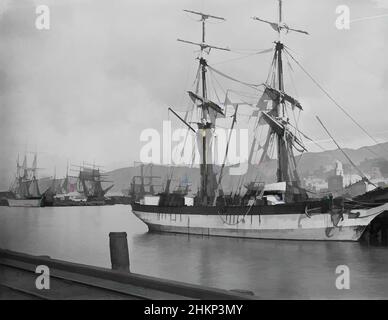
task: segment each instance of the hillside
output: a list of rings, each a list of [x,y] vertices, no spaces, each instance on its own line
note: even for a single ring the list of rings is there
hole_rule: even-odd
[[[340,150],[332,150],[322,152],[306,153],[301,156],[296,157],[300,174],[302,178],[310,175],[314,176],[318,176],[323,174],[333,167],[336,160],[342,161],[345,171],[350,169],[348,162]],[[376,145],[369,147],[362,147],[358,149],[343,149],[356,164],[361,166],[367,173],[370,168],[374,166],[388,166],[388,142],[380,145]],[[115,185],[112,191],[117,192],[129,188],[129,184],[133,176],[140,174],[140,167],[128,167],[114,170],[107,173]],[[257,167],[250,165],[248,172],[247,177],[261,181],[271,182],[274,181],[276,164],[276,160],[272,160],[262,165],[262,170],[258,172]],[[196,191],[199,185],[199,168],[174,167],[174,177],[173,185],[177,185],[179,179],[183,179],[187,175],[188,180],[192,183],[192,191]],[[156,176],[160,176],[161,180],[155,180],[156,184],[160,182],[165,183],[167,175],[173,168],[160,165],[153,165],[152,174]],[[230,176],[226,167],[223,181],[224,191],[230,191],[227,186],[232,186],[237,184],[240,178],[239,176]],[[376,164],[377,156],[375,154],[380,155],[384,159]],[[145,175],[150,175],[149,169],[145,169]],[[380,170],[385,172],[388,178],[388,171]]]
[[[321,152],[307,153],[296,157],[299,172],[302,179],[309,176],[311,177],[324,178],[330,174],[330,169],[334,167],[335,160],[343,162],[345,173],[350,173],[354,171],[340,150],[330,150]],[[362,147],[358,149],[343,149],[359,167],[367,174],[371,173],[375,168],[378,168],[382,177],[388,178],[388,143],[366,147]],[[171,167],[160,165],[153,165],[152,170],[152,175],[160,177],[153,180],[154,185],[160,185],[155,189],[160,190],[165,184],[167,175],[174,171],[172,187],[176,186],[181,180],[187,179],[192,185],[191,190],[195,193],[198,189],[200,181],[199,168],[177,167]],[[107,172],[107,179],[112,181],[114,185],[110,192],[121,192],[125,189],[128,189],[133,177],[140,175],[140,167],[126,167]],[[256,166],[250,165],[246,177],[246,181],[254,180],[258,181],[273,182],[275,179],[276,160],[270,160],[262,165],[260,171]],[[225,192],[230,192],[232,187],[237,185],[242,177],[238,176],[230,176],[228,168],[225,168],[223,181],[223,185]],[[40,191],[45,191],[51,184],[50,178],[44,178],[39,180]],[[150,175],[150,168],[146,167],[144,173],[146,175]],[[112,183],[103,183],[103,187],[107,187]],[[220,168],[216,166],[216,172],[219,172]],[[379,158],[375,155],[381,155]]]

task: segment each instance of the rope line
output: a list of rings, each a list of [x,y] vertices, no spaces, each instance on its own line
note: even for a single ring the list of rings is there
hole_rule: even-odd
[[[381,148],[386,152],[387,152],[374,137],[359,123],[355,120],[355,118],[350,115],[348,111],[337,102],[318,82],[291,54],[286,48],[285,51],[294,61],[301,69],[313,82],[337,107],[358,127],[372,140]],[[376,156],[380,156],[379,155],[368,147],[366,147],[368,150]]]

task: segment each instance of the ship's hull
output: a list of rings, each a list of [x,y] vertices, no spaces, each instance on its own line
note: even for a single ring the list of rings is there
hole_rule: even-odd
[[[275,206],[271,206],[271,213],[258,214],[257,208],[251,215],[248,207],[234,209],[229,213],[222,213],[211,207],[202,207],[201,211],[187,207],[173,208],[132,204],[132,212],[148,226],[150,231],[190,234],[212,236],[220,236],[244,238],[267,239],[300,240],[345,241],[358,241],[366,228],[376,216],[388,210],[388,204],[369,209],[360,209],[353,212],[344,212],[338,222],[334,222],[330,213],[322,213],[318,212],[310,214],[303,210],[299,212],[285,213],[281,211],[281,206],[278,214]]]
[[[34,199],[8,199],[8,206],[11,207],[41,207],[42,205],[42,200],[41,198],[38,198]]]

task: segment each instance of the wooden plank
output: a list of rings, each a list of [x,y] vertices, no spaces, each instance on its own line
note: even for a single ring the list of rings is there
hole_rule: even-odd
[[[205,299],[228,300],[236,300],[257,299],[257,297],[234,293],[229,291],[164,279],[126,272],[114,271],[109,269],[68,262],[40,256],[34,256],[0,249],[0,262],[27,270],[31,272],[38,265],[45,265],[49,267],[53,276],[87,285],[91,285],[109,290],[131,295],[138,296],[144,295],[143,298],[156,299]]]

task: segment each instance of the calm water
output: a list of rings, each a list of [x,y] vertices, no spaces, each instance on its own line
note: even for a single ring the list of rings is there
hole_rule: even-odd
[[[0,207],[0,247],[17,251],[40,255],[48,255],[54,258],[110,268],[109,251],[109,231],[127,231],[130,251],[131,271],[138,273],[227,289],[244,289],[253,291],[260,297],[269,299],[330,298],[388,298],[388,247],[368,247],[355,243],[343,243],[261,240],[250,240],[180,235],[147,233],[147,227],[130,212],[130,207],[117,205],[101,207],[33,208],[16,208]],[[350,290],[337,290],[335,286],[335,267],[344,264],[350,268]]]

